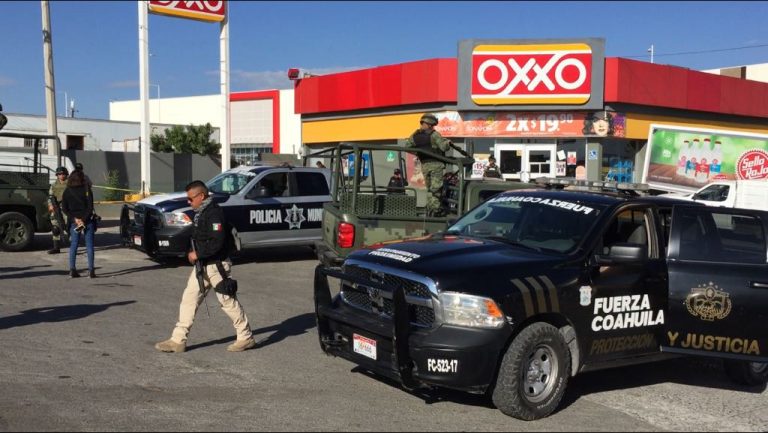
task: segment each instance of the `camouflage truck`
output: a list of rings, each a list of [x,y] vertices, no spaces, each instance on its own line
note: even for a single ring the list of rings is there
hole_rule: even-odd
[[[44,167],[41,163],[40,146],[43,140],[60,140],[56,136],[28,133],[20,133],[0,132],[0,137],[19,138],[32,141],[34,145],[34,151],[31,165],[19,166],[8,164],[0,164],[0,251],[20,251],[30,245],[33,240],[35,232],[50,232],[52,227],[48,211],[50,179],[49,167]]]
[[[443,156],[423,149],[382,144],[342,143],[335,147],[308,155],[304,158],[330,162],[332,201],[325,204],[323,209],[322,234],[323,238],[315,244],[319,260],[326,266],[339,266],[349,253],[366,246],[428,235],[445,229],[447,224],[494,195],[507,190],[536,187],[530,184],[493,179],[471,179],[471,166],[475,160],[470,156],[466,157]],[[420,170],[419,158],[422,154],[446,163],[441,202],[446,215],[439,217],[428,216],[425,208],[428,192]],[[388,190],[388,182],[395,169],[399,169],[408,184],[396,193]]]

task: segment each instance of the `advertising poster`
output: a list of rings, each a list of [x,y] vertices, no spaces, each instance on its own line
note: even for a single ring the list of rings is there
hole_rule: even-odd
[[[537,136],[546,137],[625,137],[626,129],[626,114],[607,111],[583,112],[470,112],[445,111],[434,113],[438,120],[436,130],[446,137],[533,137]]]
[[[719,130],[695,129],[661,125],[652,125],[650,129],[646,159],[646,169],[643,181],[658,189],[680,191],[694,191],[713,181],[720,180],[768,179],[768,136]]]

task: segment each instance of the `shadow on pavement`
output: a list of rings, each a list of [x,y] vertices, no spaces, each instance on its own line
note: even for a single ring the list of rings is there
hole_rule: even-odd
[[[68,276],[69,272],[63,268],[58,270],[50,270],[40,271],[24,272],[8,275],[0,271],[0,281],[15,279],[25,279],[38,277],[55,276]],[[18,269],[24,269],[23,267]]]
[[[49,267],[52,265],[35,265],[35,266],[13,267],[0,267],[0,276],[1,276],[6,273],[18,272],[25,271],[30,269],[39,268]]]
[[[253,330],[254,335],[270,332],[275,332],[267,337],[257,341],[256,349],[262,348],[279,342],[289,337],[305,334],[310,329],[315,327],[315,317],[314,313],[306,313],[301,315],[287,319],[279,324]],[[187,351],[226,343],[235,342],[235,337],[233,336],[223,338],[202,343],[187,347]]]
[[[714,388],[759,394],[765,391],[766,386],[748,386],[736,384],[728,378],[719,359],[711,358],[684,358],[656,362],[584,373],[571,378],[562,401],[555,413],[563,411],[584,396],[596,393],[650,386],[663,383],[673,383],[704,388]],[[426,388],[409,391],[404,389],[399,382],[371,372],[357,365],[350,371],[362,374],[402,390],[423,400],[425,404],[447,402],[482,407],[495,408],[489,392],[485,394],[474,394],[442,388]]]
[[[70,321],[84,318],[93,314],[102,312],[113,306],[121,306],[135,303],[135,300],[110,303],[109,304],[91,305],[83,304],[36,308],[23,311],[14,316],[4,317],[0,318],[0,330],[42,323]]]

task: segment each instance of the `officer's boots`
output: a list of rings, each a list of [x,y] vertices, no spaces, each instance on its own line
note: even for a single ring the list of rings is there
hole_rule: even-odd
[[[53,248],[47,251],[48,254],[59,254],[60,252],[60,241],[58,240],[54,240],[53,243]]]

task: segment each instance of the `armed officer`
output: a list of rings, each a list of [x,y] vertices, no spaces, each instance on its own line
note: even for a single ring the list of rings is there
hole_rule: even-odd
[[[441,200],[445,163],[429,156],[421,154],[419,158],[421,163],[421,169],[425,179],[426,187],[428,191],[426,208],[428,216],[445,216],[446,210],[441,207]],[[406,141],[406,146],[428,150],[440,155],[445,156],[449,148],[453,148],[466,155],[464,152],[434,129],[438,122],[437,118],[433,114],[427,113],[420,118],[420,128],[413,133]]]
[[[186,188],[188,202],[195,211],[193,236],[193,249],[188,254],[188,261],[193,264],[199,261],[202,266],[202,274],[198,280],[197,269],[193,269],[183,294],[179,311],[179,317],[170,339],[156,344],[155,348],[160,351],[177,353],[186,351],[186,341],[198,307],[209,291],[213,287],[222,309],[233,322],[236,332],[236,341],[226,348],[231,352],[240,352],[256,346],[249,323],[244,310],[236,296],[236,285],[233,291],[230,283],[231,263],[229,256],[230,246],[228,225],[225,220],[223,211],[213,200],[204,182],[198,180],[190,183]]]
[[[66,167],[61,166],[57,168],[55,172],[56,176],[56,181],[50,186],[49,193],[49,202],[48,207],[50,220],[52,224],[52,233],[53,245],[52,249],[48,250],[48,254],[60,254],[61,236],[62,231],[66,231],[64,225],[64,221],[60,207],[64,192],[67,187],[67,181],[69,173]]]

